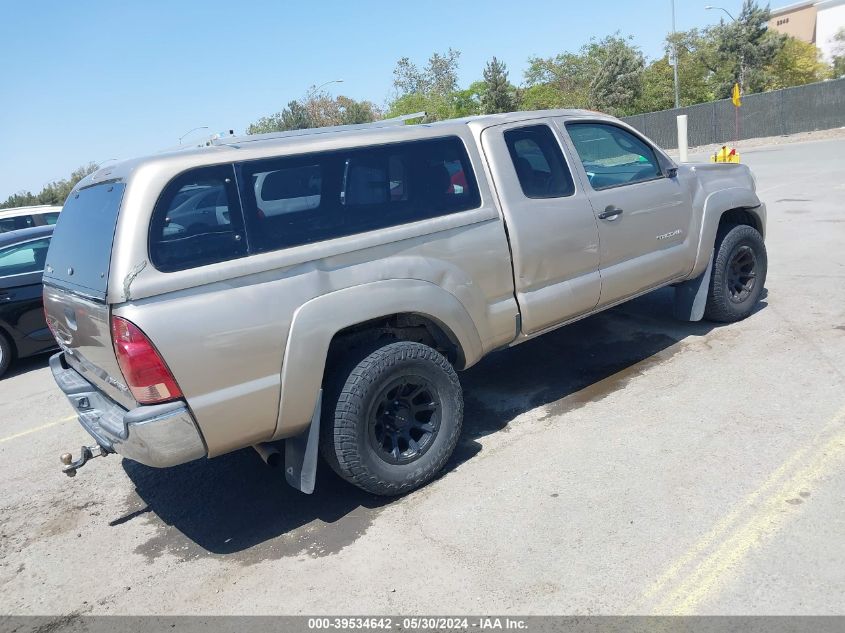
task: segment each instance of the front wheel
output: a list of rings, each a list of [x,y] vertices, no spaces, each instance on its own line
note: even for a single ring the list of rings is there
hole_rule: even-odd
[[[325,459],[340,476],[366,491],[380,495],[399,495],[430,482],[445,465],[459,440],[463,413],[463,397],[457,374],[447,359],[435,350],[420,343],[401,341],[382,346],[356,364],[347,376],[341,376],[329,390],[322,425],[321,449]]]
[[[761,295],[765,283],[767,271],[767,252],[761,234],[751,226],[740,225],[721,229],[717,237],[716,249],[704,317],[709,320],[721,322],[735,322],[745,318],[751,314]]]

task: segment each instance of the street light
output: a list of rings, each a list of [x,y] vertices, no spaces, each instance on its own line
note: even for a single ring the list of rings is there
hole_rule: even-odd
[[[342,79],[338,79],[334,80],[330,80],[312,89],[309,94],[318,94],[319,90],[328,85],[335,83],[342,83],[345,81]]]
[[[680,107],[680,99],[679,76],[678,64],[677,43],[675,37],[676,33],[675,12],[675,1],[671,0],[672,26],[672,32],[673,66],[675,105],[676,110]]]
[[[207,126],[199,126],[201,127],[196,127],[188,131],[181,136],[179,138],[179,144],[181,145],[184,138],[193,132],[203,129],[209,129],[209,127]]]
[[[720,10],[724,12],[729,16],[732,21],[736,22],[736,18],[726,9],[722,7],[719,7],[708,5],[704,6],[705,10]]]
[[[741,90],[744,90],[745,68],[745,62],[744,51],[740,57],[740,70],[738,83]],[[704,10],[721,10],[735,23],[739,22],[726,8],[707,5]]]

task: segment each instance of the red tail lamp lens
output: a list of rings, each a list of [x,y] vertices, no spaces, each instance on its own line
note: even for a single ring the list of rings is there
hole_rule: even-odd
[[[120,369],[135,400],[141,404],[155,404],[181,398],[182,392],[168,367],[152,343],[140,329],[130,321],[120,317],[111,317],[111,327],[113,344]]]

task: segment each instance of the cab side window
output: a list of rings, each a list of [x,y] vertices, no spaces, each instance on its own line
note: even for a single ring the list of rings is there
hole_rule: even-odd
[[[158,201],[151,221],[149,247],[151,260],[158,269],[166,272],[175,271],[232,259],[242,256],[247,252],[233,167],[227,165],[195,169],[180,175],[168,184]]]
[[[551,198],[571,196],[575,190],[573,180],[564,158],[560,147],[551,129],[546,125],[536,125],[508,130],[504,132],[504,138],[524,195],[529,198]]]
[[[251,252],[258,253],[293,247],[419,221],[477,208],[480,204],[480,195],[463,142],[457,136],[360,147],[243,162],[237,165]]]
[[[597,123],[567,123],[566,127],[594,190],[599,190],[652,180],[662,177],[662,172],[654,150],[648,145],[630,132],[614,125]]]

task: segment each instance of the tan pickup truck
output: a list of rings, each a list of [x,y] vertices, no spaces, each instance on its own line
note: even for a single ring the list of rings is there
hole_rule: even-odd
[[[63,207],[47,258],[44,298],[47,321],[62,350],[51,359],[53,375],[96,444],[84,447],[78,459],[63,454],[64,471],[72,476],[89,458],[114,452],[151,466],[167,467],[252,446],[271,464],[284,464],[287,481],[304,492],[313,491],[318,453],[345,479],[375,494],[400,494],[430,481],[446,463],[462,431],[463,399],[457,371],[472,366],[487,354],[522,342],[655,289],[674,284],[679,318],[736,321],[751,314],[766,279],[765,206],[756,195],[754,178],[746,165],[676,164],[658,147],[619,120],[591,112],[560,110],[484,116],[427,125],[377,124],[220,139],[208,146],[110,164],[79,183]]]

